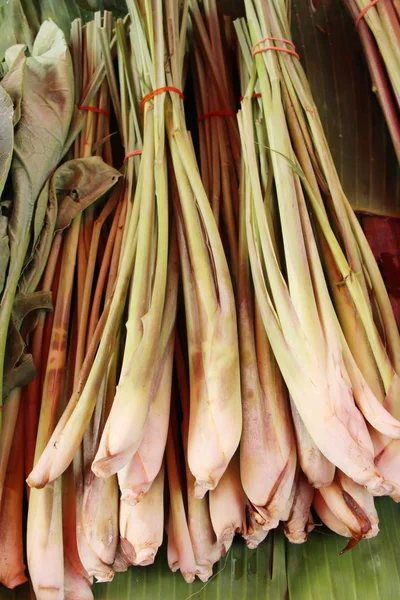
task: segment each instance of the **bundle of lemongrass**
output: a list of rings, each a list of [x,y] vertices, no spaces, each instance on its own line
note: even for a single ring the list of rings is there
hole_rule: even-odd
[[[242,217],[246,240],[246,264],[249,263],[262,322],[289,392],[297,444],[299,464],[309,483],[316,488],[314,506],[318,514],[333,530],[357,540],[374,535],[378,532],[373,496],[387,494],[398,500],[399,494],[397,445],[400,433],[398,417],[400,340],[392,309],[378,269],[358,222],[342,190],[300,60],[290,36],[286,2],[275,0],[267,4],[254,0],[246,0],[246,19],[235,23],[241,47],[241,73],[245,91],[239,118],[244,164]],[[304,490],[309,505],[313,496]]]
[[[354,20],[355,28],[358,33],[372,81],[373,90],[376,94],[385,118],[392,140],[397,157],[400,164],[400,7],[397,0],[342,0],[349,13]]]
[[[34,224],[46,208],[46,230],[32,248],[43,258],[22,270],[22,281],[52,296],[54,311],[40,313],[29,341],[37,376],[22,392],[17,387],[5,402],[1,447],[0,578],[9,588],[24,582],[22,517],[23,475],[28,479],[27,555],[30,576],[37,598],[92,598],[92,580],[107,581],[130,565],[151,565],[167,530],[169,568],[181,571],[186,581],[209,580],[215,563],[228,551],[237,532],[254,549],[280,521],[290,542],[303,543],[314,526],[312,512],[335,532],[351,538],[349,546],[379,531],[373,496],[387,494],[399,500],[399,401],[400,338],[381,276],[357,220],[341,188],[299,57],[290,38],[286,0],[246,0],[246,18],[235,22],[236,40],[230,23],[219,15],[216,1],[128,0],[129,18],[114,22],[108,12],[85,25],[73,22],[70,53],[62,42],[63,57],[73,69],[68,159],[50,175]],[[186,121],[183,98],[185,65],[192,64],[199,132],[199,167]],[[228,56],[227,37],[237,52],[242,105],[236,120],[233,71]],[[118,165],[110,143],[118,138],[125,157]],[[193,41],[192,63],[186,61],[188,30]],[[114,115],[118,136],[112,136],[109,113]],[[104,193],[119,179],[110,195]]]

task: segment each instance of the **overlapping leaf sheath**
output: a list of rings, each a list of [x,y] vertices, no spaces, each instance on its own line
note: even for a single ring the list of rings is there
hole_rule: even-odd
[[[138,449],[128,464],[118,472],[118,480],[121,491],[122,500],[130,504],[134,504],[140,500],[143,494],[147,493],[160,470],[163,460],[168,430],[170,407],[175,325],[179,270],[177,241],[175,229],[172,227],[169,257],[166,299],[160,338],[158,342],[159,349],[162,356],[160,370],[156,381],[154,397],[150,405],[142,439]]]
[[[180,340],[177,334],[175,345],[175,364],[178,383],[180,402],[183,414],[181,429],[185,463],[187,502],[187,522],[196,565],[196,574],[201,581],[207,581],[212,576],[213,566],[225,552],[225,545],[218,541],[211,519],[208,493],[202,498],[197,498],[195,494],[195,479],[188,466],[188,438],[190,410],[190,396],[188,376]],[[188,267],[187,255],[183,255],[183,260],[187,259],[182,266],[183,270]],[[225,509],[225,515],[231,515],[231,508],[226,504]]]
[[[162,465],[157,475],[150,488],[137,504],[132,506],[121,500],[120,507],[119,525],[122,551],[129,563],[133,565],[146,566],[153,563],[159,547],[161,546],[163,540],[164,520],[164,466]]]
[[[284,521],[284,529],[286,537],[293,543],[303,543],[307,540],[308,534],[314,529],[314,525],[310,508],[313,500],[314,492],[313,488],[299,468],[298,468],[294,481],[291,495],[288,504],[288,513],[287,517]]]

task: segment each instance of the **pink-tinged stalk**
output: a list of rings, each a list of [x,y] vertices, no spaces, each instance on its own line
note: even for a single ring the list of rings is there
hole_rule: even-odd
[[[236,533],[242,533],[245,529],[246,525],[245,512],[245,496],[240,480],[239,457],[235,454],[215,489],[209,492],[209,501],[211,521],[218,543],[223,544],[226,549],[229,548]]]
[[[162,465],[160,470],[149,490],[136,505],[132,506],[123,501],[120,502],[120,514],[119,519],[120,541],[122,550],[127,560],[131,564],[137,566],[146,566],[153,563],[158,550],[162,543],[163,538],[164,518],[164,466]]]
[[[51,316],[44,311],[38,316],[37,325],[33,333],[31,343],[31,352],[36,371],[36,378],[26,386],[24,390],[24,401],[26,405],[25,433],[26,439],[25,462],[25,475],[27,477],[33,468],[36,440],[40,411],[41,389],[41,383],[44,373],[47,361],[47,356],[46,345],[44,341],[46,337],[46,328],[50,328],[53,317],[52,313]],[[63,237],[60,232],[55,235],[40,288],[42,290],[52,291],[53,301],[56,297],[56,290],[58,283],[58,279],[56,272],[60,267],[60,251]]]
[[[29,572],[37,598],[62,599],[64,592],[63,543],[62,520],[62,483],[60,478],[42,489],[31,490],[28,509],[27,550]],[[60,275],[60,280],[57,295],[50,346],[42,392],[42,400],[35,454],[35,462],[39,458],[49,440],[54,429],[61,405],[67,375],[66,371],[67,361],[67,345],[77,249],[80,227],[80,215],[74,219],[65,238]],[[47,569],[42,569],[45,563]]]
[[[113,566],[118,542],[118,517],[119,497],[117,480],[116,476],[112,476],[107,479],[97,477],[90,468],[99,442],[102,428],[109,412],[109,408],[113,400],[115,392],[117,365],[117,349],[111,354],[106,376],[101,387],[92,421],[84,437],[80,451],[75,460],[77,533],[78,550],[84,567],[90,576],[94,576],[99,581],[111,581],[114,575]]]
[[[183,275],[184,285],[191,286],[191,305],[185,304],[187,327],[195,328],[189,350],[191,402],[189,427],[188,456],[189,467],[196,479],[196,496],[201,497],[208,490],[216,487],[239,443],[241,431],[241,411],[238,350],[235,307],[231,282],[228,268],[209,202],[205,195],[191,148],[185,146],[185,136],[169,128],[174,167],[180,198],[180,208],[183,213],[182,221],[188,245],[184,251],[180,242],[180,255],[186,251],[190,272],[190,283],[185,284],[185,275]],[[203,237],[200,218],[206,223],[208,239],[214,255],[209,256]],[[200,217],[193,199],[193,192],[201,198],[202,212]],[[190,311],[194,314],[192,324],[188,324]],[[214,284],[212,262],[216,270],[216,280]],[[184,164],[187,157],[189,164]]]
[[[3,416],[3,424],[0,436],[0,511],[1,509],[2,499],[9,459],[15,433],[18,418],[19,414],[21,419],[20,409],[22,390],[22,388],[14,388],[10,393],[4,405]]]
[[[5,476],[0,514],[0,535],[1,539],[0,550],[0,582],[8,588],[12,589],[27,581],[25,574],[23,539],[23,493],[24,485],[23,481],[24,465],[24,434],[23,411],[20,409],[14,433],[10,455]],[[5,424],[3,420],[3,435],[5,431]]]
[[[291,399],[291,408],[293,421],[296,437],[298,458],[299,464],[306,476],[309,483],[315,488],[325,487],[331,483],[334,477],[335,471],[335,467],[321,452],[311,437],[301,418],[299,413],[293,401]]]
[[[185,457],[187,497],[187,521],[196,563],[196,574],[202,582],[206,582],[212,576],[213,566],[225,552],[225,548],[223,544],[217,541],[212,525],[209,506],[209,494],[200,499],[195,496],[196,481],[189,468],[187,457],[190,403],[190,395],[187,371],[178,334],[175,341],[175,364],[183,417],[181,429]]]
[[[93,595],[91,588],[93,581],[84,568],[79,556],[77,544],[77,528],[75,494],[75,485],[72,465],[70,466],[62,476],[62,507],[63,529],[64,559],[64,590],[65,598],[69,600],[93,600]]]
[[[242,399],[243,409],[243,428],[240,446],[240,472],[243,489],[252,504],[265,507],[277,515],[272,527],[277,526],[280,508],[288,499],[292,485],[295,469],[295,461],[292,456],[295,451],[295,440],[288,403],[287,391],[275,359],[264,328],[256,300],[254,300],[246,235],[244,164],[242,170],[242,182],[240,194],[238,297],[239,339]],[[287,491],[287,498],[275,493],[279,488]]]
[[[170,409],[173,356],[174,350],[174,334],[176,311],[179,272],[178,253],[175,230],[172,230],[169,258],[166,300],[161,333],[158,343],[160,353],[163,357],[160,366],[161,371],[154,398],[150,405],[143,436],[140,446],[128,464],[118,472],[118,480],[123,501],[133,505],[140,500],[143,494],[147,493],[160,470],[165,450],[168,428]]]
[[[301,470],[299,468],[293,485],[291,497],[288,504],[290,508],[288,516],[284,523],[284,533],[291,543],[304,543],[307,539],[308,535],[315,527],[310,510],[314,494],[314,490]]]
[[[194,581],[196,572],[196,562],[187,522],[187,517],[185,508],[184,491],[182,482],[183,478],[180,467],[182,458],[180,448],[180,437],[177,422],[176,407],[173,402],[166,449],[166,461],[168,477],[168,482],[170,502],[170,511],[168,529],[172,535],[170,556],[169,563],[173,565],[173,570],[180,570],[182,575],[187,583],[191,583]]]

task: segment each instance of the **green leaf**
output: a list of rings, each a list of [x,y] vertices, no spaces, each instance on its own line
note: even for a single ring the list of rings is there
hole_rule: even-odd
[[[62,230],[69,226],[74,217],[111,188],[121,176],[119,172],[105,163],[100,157],[91,157],[89,158],[72,160],[66,163],[60,168],[56,182],[56,194],[62,193],[62,199],[59,204],[57,220],[55,230]]]
[[[186,600],[190,598],[194,600],[270,600],[285,600],[287,596],[286,565],[284,536],[281,529],[270,533],[264,543],[259,546],[258,550],[248,550],[242,539],[236,538],[228,554],[214,566],[214,577],[205,584],[197,580],[191,585],[187,584],[180,573],[171,573],[167,564],[165,543],[160,550],[153,565],[149,567],[131,567],[127,572],[117,574],[111,584],[93,586],[94,598],[101,600],[113,600],[121,598],[140,598],[144,600]]]
[[[4,89],[0,85],[0,199],[3,191],[9,171],[11,163],[13,147],[13,135],[14,131],[13,122],[13,106],[11,98]],[[9,260],[9,242],[7,230],[8,219],[2,213],[2,206],[0,203],[0,295],[3,289]]]
[[[63,152],[70,125],[74,102],[74,95],[72,62],[65,39],[60,29],[53,23],[47,21],[41,27],[34,43],[32,53],[26,60],[24,70],[22,86],[21,117],[15,129],[14,152],[11,167],[13,193],[12,213],[9,221],[10,257],[7,279],[0,306],[0,384],[2,381],[5,344],[12,307],[19,279],[29,245],[31,230],[31,224],[37,198],[44,184],[59,162]]]
[[[17,44],[7,49],[5,56],[5,61],[8,69],[6,74],[1,82],[1,86],[7,91],[12,100],[14,109],[13,119],[14,127],[20,119],[21,113],[22,88],[23,84],[23,76],[25,67],[26,59],[25,53],[26,47],[24,44]]]
[[[108,165],[99,157],[91,157],[89,158],[71,160],[63,164],[57,169],[50,182],[46,182],[37,202],[34,224],[34,230],[33,247],[18,285],[20,292],[26,293],[33,292],[36,288],[42,276],[50,250],[55,231],[62,230],[68,227],[74,217],[80,212],[84,210],[109,190],[117,181],[121,175],[118,171]]]
[[[11,163],[13,147],[13,135],[14,131],[13,122],[13,104],[10,97],[3,87],[0,86],[0,199],[2,194],[4,187],[7,178]]]

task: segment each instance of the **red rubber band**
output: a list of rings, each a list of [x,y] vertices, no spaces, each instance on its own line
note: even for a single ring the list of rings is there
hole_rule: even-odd
[[[252,100],[254,98],[258,98],[262,97],[262,94],[260,93],[253,93],[251,96]],[[244,100],[245,96],[241,96],[240,99],[241,103]]]
[[[293,50],[290,49],[273,46],[269,46],[267,47],[258,49],[252,52],[252,58],[253,58],[258,54],[270,51],[273,51],[280,52],[292,55],[300,61],[300,57],[298,53]]]
[[[124,163],[130,158],[136,156],[138,156],[142,154],[142,150],[135,150],[130,152],[129,152],[125,155],[123,163],[124,161]]]
[[[107,117],[107,119],[111,117],[110,113],[106,110],[101,108],[96,107],[87,105],[80,105],[76,107],[80,110],[97,113]]]
[[[141,107],[143,111],[145,103],[152,99],[156,96],[167,91],[177,93],[183,101],[184,99],[184,95],[182,91],[180,89],[173,86],[166,86],[157,89],[149,93],[145,96],[143,98],[141,102]]]
[[[253,49],[260,44],[266,41],[276,41],[285,43],[295,48],[295,46],[293,42],[284,38],[274,37],[268,36],[264,38],[263,38],[254,44]]]
[[[357,30],[358,27],[361,20],[364,18],[365,14],[379,2],[379,0],[372,0],[367,6],[363,8],[357,17],[355,23],[355,29]]]
[[[235,115],[232,111],[226,110],[215,110],[217,111],[212,111],[204,114],[198,117],[198,122],[214,117],[226,117],[224,116],[231,117],[235,117]]]

